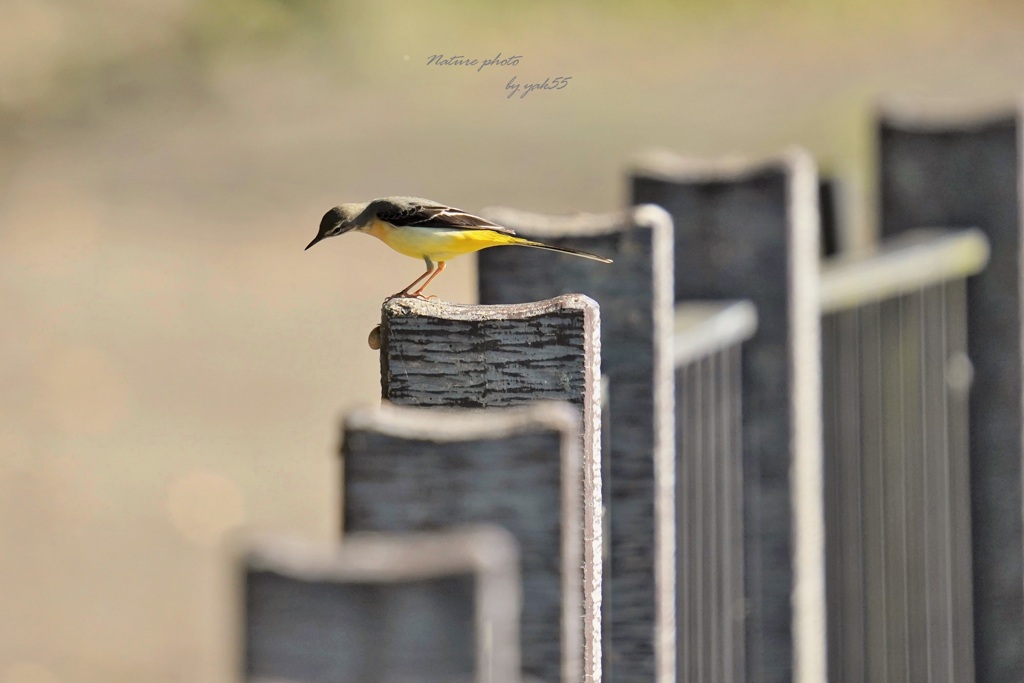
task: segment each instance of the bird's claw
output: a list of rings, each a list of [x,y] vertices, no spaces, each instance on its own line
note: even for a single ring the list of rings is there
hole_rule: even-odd
[[[411,298],[426,301],[438,298],[434,295],[426,295],[420,292],[412,293],[404,291],[389,296],[384,299],[385,303],[394,299]]]

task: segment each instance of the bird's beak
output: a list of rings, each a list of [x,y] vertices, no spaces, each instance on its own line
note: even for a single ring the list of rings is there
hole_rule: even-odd
[[[323,231],[314,238],[305,248],[305,251],[327,237],[332,236],[339,236],[355,229],[355,225],[350,222],[346,225],[342,225],[338,231],[333,230],[339,226],[329,229],[322,229]]]
[[[322,234],[318,234],[304,249],[307,250],[326,237]]]

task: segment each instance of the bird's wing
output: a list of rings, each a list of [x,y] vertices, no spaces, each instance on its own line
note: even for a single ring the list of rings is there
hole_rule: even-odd
[[[489,230],[511,235],[515,234],[513,230],[496,224],[483,218],[452,207],[428,200],[415,198],[388,198],[376,200],[369,205],[379,219],[397,226],[449,229],[476,230]]]

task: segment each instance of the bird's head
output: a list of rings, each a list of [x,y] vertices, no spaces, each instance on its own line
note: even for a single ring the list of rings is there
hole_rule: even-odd
[[[322,218],[318,233],[305,249],[308,249],[323,239],[343,234],[357,228],[361,227],[356,220],[366,206],[365,204],[343,204],[329,210]]]

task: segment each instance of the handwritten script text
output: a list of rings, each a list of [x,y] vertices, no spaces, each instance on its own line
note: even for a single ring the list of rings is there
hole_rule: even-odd
[[[462,55],[457,55],[447,56],[440,54],[431,55],[427,60],[427,65],[446,66],[477,66],[477,73],[487,66],[517,66],[522,58],[521,54],[503,58],[499,52],[494,58],[481,60],[474,58],[469,58]]]

